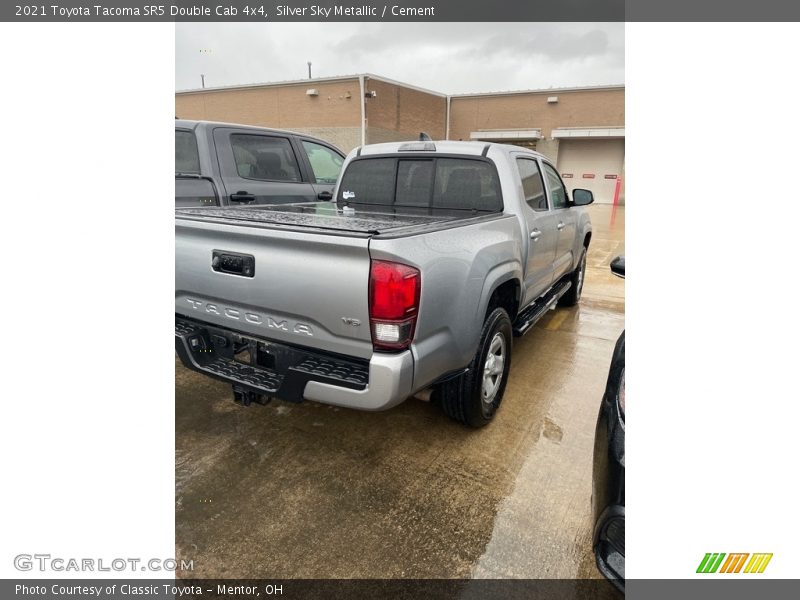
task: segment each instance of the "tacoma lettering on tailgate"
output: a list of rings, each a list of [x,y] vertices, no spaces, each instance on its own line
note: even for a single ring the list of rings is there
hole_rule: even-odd
[[[234,320],[247,322],[253,324],[260,325],[264,325],[268,328],[280,330],[308,336],[314,336],[313,330],[309,325],[299,322],[292,323],[284,319],[277,319],[273,317],[223,306],[218,304],[205,302],[187,298],[187,302],[191,305],[194,310],[226,317]]]

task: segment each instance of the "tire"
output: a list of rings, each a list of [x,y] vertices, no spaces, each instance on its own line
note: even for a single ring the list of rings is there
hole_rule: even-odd
[[[581,296],[583,286],[585,279],[586,265],[587,249],[584,247],[577,267],[569,276],[572,284],[569,289],[558,301],[558,306],[568,307],[577,305]]]
[[[510,370],[512,342],[512,328],[511,321],[505,309],[496,307],[487,317],[482,329],[477,351],[466,373],[442,385],[439,391],[440,402],[444,413],[452,419],[474,428],[485,426],[492,420],[502,400]],[[497,366],[498,357],[502,357],[502,364]]]

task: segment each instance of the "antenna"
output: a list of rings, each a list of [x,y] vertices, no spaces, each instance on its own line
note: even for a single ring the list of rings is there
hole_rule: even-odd
[[[432,138],[425,132],[420,132],[419,137],[419,141],[432,141]]]

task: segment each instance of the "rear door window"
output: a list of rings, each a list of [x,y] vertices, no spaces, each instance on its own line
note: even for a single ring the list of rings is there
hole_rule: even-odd
[[[517,163],[522,183],[526,203],[535,211],[547,211],[548,207],[542,175],[536,160],[525,158],[518,158]]]
[[[199,174],[200,170],[198,150],[194,133],[192,131],[175,129],[175,172],[186,174]]]
[[[494,212],[502,211],[503,205],[498,176],[493,164],[485,160],[462,158],[404,157],[390,157],[357,159],[351,162],[343,175],[337,200],[341,203],[353,203],[370,205]]]
[[[552,204],[554,209],[566,208],[567,204],[567,195],[565,187],[560,177],[554,168],[547,163],[543,163],[547,180],[547,184],[550,192]]]
[[[286,138],[261,135],[233,134],[230,139],[237,171],[241,178],[270,181],[300,182],[302,177],[290,141]]]

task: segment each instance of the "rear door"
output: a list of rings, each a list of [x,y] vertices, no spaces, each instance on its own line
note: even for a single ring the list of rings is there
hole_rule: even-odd
[[[176,175],[175,184],[175,208],[213,206],[218,206],[217,195],[213,183],[208,179],[200,177],[180,176]]]
[[[331,146],[319,142],[301,138],[297,138],[298,145],[301,150],[302,157],[306,160],[311,181],[318,200],[332,200],[334,188],[340,174],[344,160],[343,154]]]
[[[533,156],[517,155],[516,162],[524,193],[524,205],[522,209],[527,227],[528,239],[528,248],[525,278],[525,296],[523,301],[525,305],[533,301],[548,289],[553,279],[553,268],[558,240],[557,217],[550,208],[545,190],[544,179],[538,162]]]
[[[279,204],[316,201],[316,193],[308,177],[304,160],[298,160],[297,151],[289,135],[263,133],[253,130],[220,127],[214,130],[213,136],[222,179],[228,203],[232,205],[245,204]]]
[[[570,209],[566,188],[556,169],[546,161],[542,161],[542,164],[551,205],[555,216],[558,239],[553,268],[553,281],[571,271],[575,259],[573,255],[577,226],[577,217],[575,211]]]

